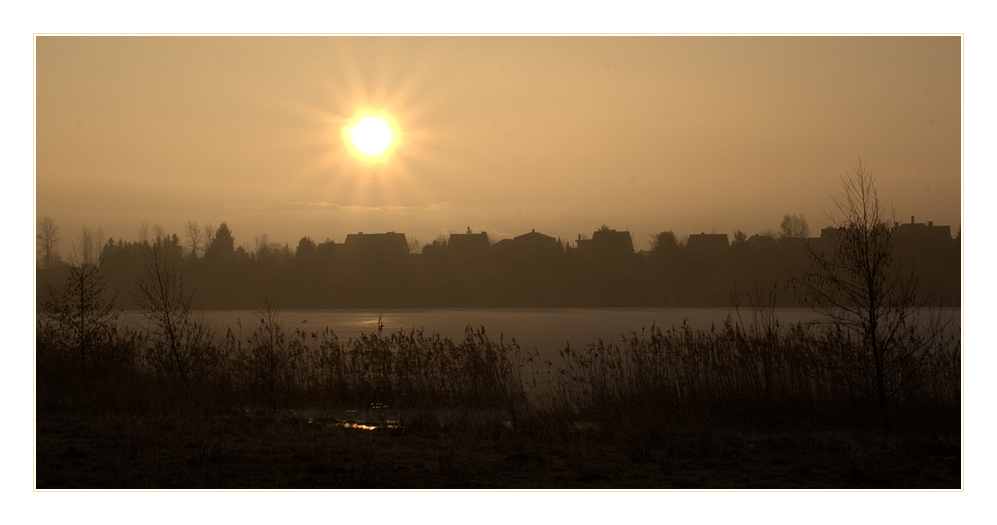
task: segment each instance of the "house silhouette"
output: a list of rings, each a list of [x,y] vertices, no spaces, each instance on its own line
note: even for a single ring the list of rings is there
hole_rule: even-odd
[[[479,254],[488,252],[490,245],[488,237],[486,232],[473,233],[468,226],[466,233],[451,233],[447,245],[448,250],[453,254],[465,254],[469,255],[474,254]]]
[[[349,262],[371,268],[380,268],[399,265],[405,263],[409,250],[405,234],[392,232],[369,234],[360,233],[347,235],[341,249],[344,256]]]
[[[591,239],[582,239],[580,235],[576,243],[579,255],[605,258],[622,257],[629,257],[634,254],[634,248],[632,242],[632,237],[629,231],[618,231],[604,227],[594,232]]]

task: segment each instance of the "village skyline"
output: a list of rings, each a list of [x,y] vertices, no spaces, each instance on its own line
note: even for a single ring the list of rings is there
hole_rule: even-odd
[[[329,235],[302,235],[286,240],[273,238],[266,232],[249,236],[240,231],[235,246],[248,254],[258,250],[263,243],[273,249],[286,247],[292,250],[302,239],[307,238],[317,244],[344,244],[349,237],[358,235],[403,234],[411,252],[420,254],[424,247],[433,244],[446,243],[455,236],[474,234],[485,234],[490,245],[514,240],[530,233],[539,233],[561,243],[562,248],[591,239],[592,233],[581,231],[569,236],[551,235],[547,232],[536,228],[514,234],[497,234],[493,231],[467,226],[463,229],[444,229],[431,239],[421,239],[406,232],[402,228],[382,231],[368,229]],[[190,251],[203,253],[218,227],[224,224],[232,232],[239,231],[226,221],[220,223],[188,221],[180,228],[168,229],[158,224],[141,223],[133,236],[124,235],[115,237],[109,234],[102,226],[90,227],[84,226],[78,231],[67,231],[47,215],[38,219],[49,222],[54,231],[48,234],[56,237],[57,255],[61,258],[71,255],[73,250],[78,248],[81,233],[85,231],[99,237],[100,241],[147,242],[158,237],[176,235],[189,256]],[[731,232],[704,231],[694,232],[678,232],[667,228],[652,232],[644,239],[640,239],[628,229],[612,227],[605,223],[592,230],[606,229],[628,233],[635,254],[652,249],[658,235],[664,232],[671,233],[680,245],[685,245],[690,238],[721,235],[731,243],[741,234],[746,239],[754,237],[770,237],[774,239],[785,237],[800,237],[799,232],[791,232],[787,228],[803,228],[808,234],[801,237],[819,238],[821,230],[836,227],[832,225],[812,229],[805,215],[785,214],[780,226],[754,232],[736,229]],[[961,238],[961,228],[945,224],[937,224],[932,220],[916,222],[917,216],[911,215],[907,221],[896,217],[895,225],[913,225],[947,229],[949,239]],[[46,235],[43,228],[39,228],[38,236]],[[791,219],[796,222],[790,226],[785,222]],[[43,256],[38,255],[35,262],[39,262]],[[197,244],[192,251],[192,242]]]
[[[134,308],[135,284],[148,269],[150,255],[168,259],[191,288],[200,309],[252,308],[266,298],[291,308],[663,306],[732,306],[745,291],[784,290],[769,300],[781,306],[799,306],[798,297],[788,291],[815,259],[833,250],[840,231],[832,226],[812,233],[804,217],[786,214],[778,232],[760,234],[693,234],[681,239],[668,230],[656,233],[648,249],[640,249],[629,232],[604,226],[566,241],[535,230],[499,241],[471,228],[424,244],[409,239],[404,232],[350,232],[341,242],[303,237],[294,245],[272,242],[257,236],[253,246],[241,242],[227,223],[199,228],[191,223],[187,238],[156,227],[138,242],[103,237],[100,231],[86,231],[83,236],[84,251],[74,250],[66,265],[59,250],[57,225],[48,217],[42,220],[38,246],[38,290],[50,289],[74,263],[97,263],[121,307]],[[913,222],[893,224],[890,243],[900,272],[916,272],[925,301],[940,306],[958,306],[961,302],[961,233],[953,238],[950,226]]]

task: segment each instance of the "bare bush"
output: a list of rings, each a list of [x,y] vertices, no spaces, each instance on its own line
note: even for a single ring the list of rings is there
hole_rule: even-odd
[[[160,235],[145,253],[144,274],[137,280],[135,300],[143,311],[150,324],[146,359],[153,369],[172,379],[189,393],[193,387],[209,379],[219,367],[222,357],[218,353],[213,331],[204,316],[193,309],[195,294],[192,284],[187,280],[180,264],[181,252],[176,243]]]

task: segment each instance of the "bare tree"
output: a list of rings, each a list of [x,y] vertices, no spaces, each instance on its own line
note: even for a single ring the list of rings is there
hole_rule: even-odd
[[[274,252],[274,245],[269,241],[269,237],[267,233],[264,233],[254,239],[255,246],[251,252],[256,260],[260,260],[268,258]]]
[[[779,238],[795,238],[804,239],[808,238],[810,233],[808,224],[803,214],[797,215],[792,215],[786,214],[781,224]]]
[[[143,222],[140,226],[139,235],[139,242],[146,245],[149,241],[149,228],[147,223]]]
[[[197,259],[200,247],[201,246],[202,232],[196,221],[188,221],[186,225],[186,231],[187,239],[190,245],[191,258]]]
[[[894,213],[888,211],[876,192],[871,171],[860,160],[850,175],[842,177],[843,192],[834,202],[838,216],[829,216],[835,227],[833,235],[822,245],[808,245],[810,264],[793,280],[800,298],[854,342],[841,347],[832,355],[818,356],[844,380],[877,400],[885,423],[891,407],[925,380],[929,362],[937,353],[942,324],[927,313],[917,295],[917,277],[894,257],[892,237]]]
[[[49,323],[52,334],[64,334],[64,340],[56,344],[53,350],[58,353],[67,352],[69,360],[74,361],[79,377],[86,380],[96,362],[106,361],[108,351],[114,347],[111,343],[116,334],[116,320],[118,315],[113,298],[106,292],[106,280],[99,264],[99,244],[96,233],[84,228],[69,257],[69,273],[63,286],[50,292],[50,298],[45,305],[43,323]]]
[[[60,262],[60,257],[58,251],[58,244],[59,240],[58,229],[51,217],[46,216],[38,221],[37,232],[37,255],[38,261],[44,265],[44,268],[51,268]]]
[[[98,228],[96,232],[88,229],[84,227],[76,243],[73,247],[70,254],[70,265],[77,266],[97,266],[100,258],[100,252],[102,245],[102,229]]]
[[[420,241],[414,238],[409,238],[408,241],[409,253],[421,253],[422,245]]]
[[[203,237],[202,235],[204,250],[206,252],[208,247],[213,243],[216,232],[215,227],[210,223],[203,225]]]
[[[165,230],[161,225],[157,224],[153,226],[154,241],[158,242],[168,237],[168,235]]]

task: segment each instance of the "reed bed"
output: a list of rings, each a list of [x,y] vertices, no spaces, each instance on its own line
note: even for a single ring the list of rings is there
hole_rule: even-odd
[[[853,364],[853,357],[860,354],[861,341],[833,327],[796,325],[781,331],[777,321],[761,330],[727,321],[721,328],[695,332],[687,326],[665,330],[656,327],[621,338],[617,343],[593,343],[581,351],[565,348],[560,354],[561,362],[547,381],[561,405],[583,418],[608,424],[621,424],[635,417],[683,423],[702,421],[740,425],[762,425],[829,423],[876,424],[882,417],[876,404],[874,379],[868,369]],[[958,339],[953,338],[940,343],[907,370],[897,371],[897,391],[892,404],[893,415],[911,416],[946,413],[956,425],[961,389]]]
[[[248,338],[236,337],[230,329],[223,337],[197,335],[198,347],[186,362],[189,375],[180,378],[164,357],[154,335],[119,331],[109,324],[90,362],[109,364],[80,371],[78,346],[56,321],[40,316],[37,334],[38,397],[119,407],[133,403],[137,409],[178,404],[222,410],[251,407],[275,410],[299,407],[356,408],[360,407],[502,409],[519,421],[555,421],[563,428],[589,423],[603,428],[652,420],[657,425],[686,425],[701,422],[736,425],[790,425],[827,423],[876,424],[880,419],[868,369],[860,364],[862,341],[833,326],[797,325],[783,329],[775,319],[746,326],[728,319],[722,326],[696,332],[686,325],[666,330],[657,327],[624,336],[614,342],[597,341],[581,350],[565,347],[555,361],[541,361],[537,352],[524,352],[515,341],[490,340],[484,328],[467,328],[463,339],[455,340],[419,331],[384,333],[382,328],[343,343],[330,329],[312,332],[285,329],[275,308],[260,312],[257,325]],[[896,394],[892,400],[893,421],[919,425],[959,425],[961,378],[959,337],[936,340],[909,369],[896,371]]]

